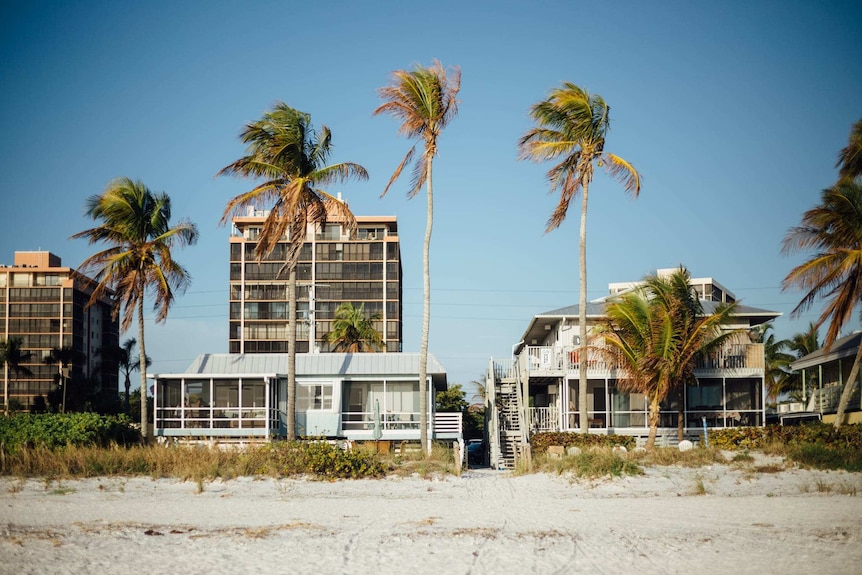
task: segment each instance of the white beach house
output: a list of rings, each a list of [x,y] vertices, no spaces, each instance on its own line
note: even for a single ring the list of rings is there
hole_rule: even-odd
[[[610,296],[587,303],[587,339],[592,348],[585,358],[579,357],[578,305],[550,311],[533,317],[513,351],[513,358],[492,359],[486,376],[489,439],[492,466],[512,466],[518,445],[526,442],[531,434],[540,431],[579,431],[578,389],[580,370],[586,368],[588,379],[588,422],[591,433],[631,435],[644,438],[648,435],[647,401],[643,394],[621,392],[616,385],[622,373],[596,348],[604,345],[600,337],[592,335],[593,328],[607,321],[605,310],[607,298],[636,287],[638,282],[609,284]],[[763,345],[752,338],[751,329],[776,318],[780,313],[737,304],[730,329],[738,331],[722,349],[700,359],[695,371],[698,384],[684,389],[684,427],[688,435],[701,434],[704,425],[715,428],[765,424],[764,355]],[[689,283],[697,290],[705,312],[710,313],[718,303],[736,301],[735,295],[711,278],[692,278]],[[676,441],[678,417],[678,394],[672,394],[662,405],[659,434],[660,441]]]
[[[296,428],[298,436],[336,438],[355,440],[418,440],[420,436],[419,389],[419,354],[403,353],[327,353],[323,354],[296,354]],[[201,354],[184,373],[153,375],[153,391],[155,399],[154,432],[155,437],[227,440],[267,439],[285,437],[287,428],[287,354]],[[446,371],[433,355],[429,354],[427,368],[429,439],[462,441],[461,413],[434,413],[434,393],[447,388]]]

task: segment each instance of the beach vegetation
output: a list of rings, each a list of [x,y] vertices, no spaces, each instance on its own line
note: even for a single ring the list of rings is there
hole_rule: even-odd
[[[87,239],[90,244],[104,243],[110,246],[84,260],[77,270],[84,275],[93,272],[96,284],[88,304],[92,304],[107,296],[113,296],[115,318],[123,310],[121,330],[125,332],[130,328],[136,314],[138,319],[138,340],[140,368],[140,387],[146,397],[146,356],[144,333],[144,300],[147,293],[152,296],[156,323],[164,322],[177,293],[183,293],[191,283],[191,275],[173,257],[172,248],[196,244],[199,235],[195,224],[185,218],[172,226],[170,222],[172,213],[170,196],[162,192],[153,192],[140,181],[134,181],[128,178],[118,178],[110,182],[102,194],[90,196],[86,203],[86,214],[100,224],[95,227],[72,235],[72,239]],[[141,417],[142,438],[145,443],[148,438],[148,417],[147,402],[141,402]]]
[[[705,313],[699,296],[690,284],[688,271],[681,267],[668,275],[651,274],[645,277],[641,287],[609,301],[607,308],[608,319],[601,332],[607,345],[605,353],[619,361],[622,375],[617,383],[621,391],[645,394],[649,407],[648,417],[649,431],[646,448],[651,450],[655,445],[662,402],[675,390],[682,396],[685,385],[697,385],[694,371],[697,359],[711,350],[719,347],[736,334],[735,330],[722,329],[730,323],[736,303],[719,303],[711,313]],[[683,440],[684,412],[678,415],[678,437]],[[680,396],[679,409],[684,410],[684,403]]]
[[[391,83],[377,90],[383,102],[374,110],[373,115],[387,114],[400,121],[398,133],[410,139],[416,138],[424,143],[423,153],[416,158],[411,182],[406,196],[413,199],[425,185],[427,202],[426,217],[426,228],[423,243],[423,319],[420,345],[419,378],[420,443],[427,456],[431,456],[428,438],[428,391],[425,382],[427,378],[427,361],[430,321],[430,245],[433,223],[433,163],[438,151],[438,139],[443,130],[456,117],[458,110],[461,73],[459,68],[455,67],[447,71],[440,62],[435,60],[431,66],[416,65],[412,70],[397,70],[391,73]],[[399,178],[405,166],[414,160],[416,145],[413,145],[395,170],[381,196],[385,195],[394,182]]]
[[[809,259],[793,268],[782,282],[782,290],[801,289],[804,293],[802,300],[791,312],[791,317],[798,317],[809,309],[817,300],[826,303],[816,322],[817,327],[829,323],[823,346],[827,353],[862,301],[862,160],[862,119],[851,127],[848,145],[840,151],[838,159],[839,181],[821,193],[821,203],[803,214],[800,225],[789,229],[783,241],[782,250],[786,255],[806,251],[814,252]],[[844,425],[845,413],[857,383],[862,357],[862,345],[860,345],[845,383],[836,412],[834,427]]]

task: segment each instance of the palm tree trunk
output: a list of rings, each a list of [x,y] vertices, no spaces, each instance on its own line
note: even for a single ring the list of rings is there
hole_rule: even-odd
[[[648,419],[649,427],[649,433],[645,448],[649,450],[653,449],[655,445],[659,420],[659,403],[657,394],[650,398]]]
[[[130,389],[131,385],[129,372],[125,372],[125,379],[124,383],[125,389],[125,411],[128,415],[130,408]]]
[[[588,385],[587,370],[588,360],[586,315],[587,297],[586,242],[586,225],[589,182],[585,177],[582,184],[582,204],[579,243],[579,274],[580,278],[579,309],[578,323],[579,327],[579,350],[578,354],[579,360],[579,416],[581,432],[586,434],[589,430],[588,409]]]
[[[860,366],[860,359],[862,359],[862,345],[861,343],[858,350],[850,373],[844,387],[839,403],[834,424],[835,429],[840,427],[843,423],[845,412],[849,404],[850,398],[856,385]]]
[[[684,403],[685,397],[685,384],[681,383],[678,387],[678,441],[684,441],[684,429],[685,407]]]
[[[9,365],[7,360],[4,364],[4,412],[7,417],[9,414]]]
[[[138,332],[140,361],[141,387],[141,437],[144,444],[148,443],[149,438],[148,431],[148,416],[147,397],[146,374],[146,358],[144,334],[144,312],[143,287],[141,287],[142,292],[141,296],[138,300]]]
[[[288,286],[288,332],[287,336],[288,348],[287,415],[287,438],[291,441],[296,440],[296,326],[297,322],[296,303],[296,271],[295,264],[290,267]]]
[[[427,363],[430,317],[430,244],[433,221],[433,198],[432,173],[433,159],[429,155],[426,159],[427,165],[427,219],[423,247],[423,284],[424,288],[423,307],[423,321],[420,347],[419,370],[419,399],[420,421],[420,441],[423,452],[426,456],[430,456],[430,447],[428,435],[428,410]]]

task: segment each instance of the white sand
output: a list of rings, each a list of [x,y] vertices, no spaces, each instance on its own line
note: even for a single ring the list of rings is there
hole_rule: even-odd
[[[776,473],[754,473],[724,464],[696,469],[652,467],[641,477],[585,482],[541,474],[518,476],[488,470],[468,471],[461,476],[430,480],[418,478],[328,482],[245,478],[204,484],[202,493],[196,483],[140,478],[110,478],[56,482],[0,479],[0,573],[145,573],[149,574],[246,573],[390,573],[394,574],[625,573],[833,574],[862,572],[862,474],[793,470]],[[696,495],[700,483],[707,494]]]

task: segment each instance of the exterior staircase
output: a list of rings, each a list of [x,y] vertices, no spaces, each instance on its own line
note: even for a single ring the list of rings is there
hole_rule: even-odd
[[[514,363],[504,366],[495,364],[493,359],[486,378],[486,414],[492,414],[488,419],[487,431],[490,444],[492,466],[501,469],[514,469],[519,447],[525,440],[524,412],[518,393],[518,365]]]

